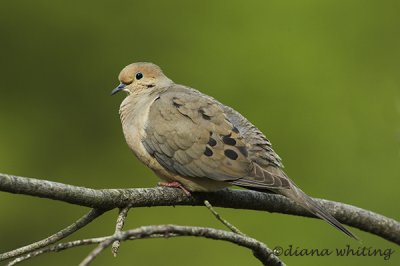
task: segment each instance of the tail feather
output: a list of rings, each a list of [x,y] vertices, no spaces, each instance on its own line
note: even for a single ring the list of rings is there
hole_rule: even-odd
[[[310,197],[306,194],[299,188],[296,185],[280,168],[274,168],[267,171],[264,169],[263,175],[270,175],[271,178],[275,178],[277,180],[285,180],[287,186],[284,186],[280,183],[266,184],[261,181],[248,178],[239,179],[231,182],[233,184],[245,188],[257,191],[264,192],[271,192],[283,195],[293,200],[311,213],[327,222],[328,223],[345,234],[357,240],[359,240],[351,231],[346,228],[335,218],[330,214],[316,201]],[[273,169],[275,172],[273,175],[271,172]],[[277,185],[281,184],[281,186]]]
[[[311,213],[322,219],[331,225],[345,234],[359,241],[358,237],[345,227],[335,218],[330,214],[317,202],[306,194],[294,184],[292,184],[291,189],[283,190],[279,190],[278,194],[282,194],[295,201]]]

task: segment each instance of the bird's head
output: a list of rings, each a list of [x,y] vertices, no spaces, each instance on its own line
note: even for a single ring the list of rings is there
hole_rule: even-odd
[[[139,62],[137,63],[133,63],[127,66],[120,72],[119,77],[120,85],[113,90],[111,94],[114,95],[120,91],[124,91],[130,94],[135,92],[139,92],[145,90],[151,90],[158,87],[163,87],[171,85],[172,81],[165,76],[160,68],[156,65],[151,63],[143,62]]]

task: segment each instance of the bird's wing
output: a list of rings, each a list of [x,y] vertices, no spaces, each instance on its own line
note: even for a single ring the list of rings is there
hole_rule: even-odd
[[[229,107],[221,104],[228,119],[238,128],[246,143],[249,148],[249,158],[261,166],[267,167],[272,165],[280,168],[284,167],[279,156],[275,152],[272,148],[272,144],[271,143],[258,128],[251,123],[244,117],[240,113]]]
[[[285,189],[290,188],[292,182],[282,169],[284,167],[279,156],[274,151],[271,143],[260,130],[256,127],[238,112],[227,106],[220,104],[223,106],[224,112],[227,117],[235,127],[239,129],[241,135],[248,148],[248,158],[253,162],[253,171],[248,177],[232,182],[233,184],[249,188],[268,189]]]
[[[258,188],[282,188],[288,184],[281,177],[252,161],[248,151],[252,149],[250,142],[244,138],[245,134],[230,120],[224,106],[212,98],[192,89],[178,85],[174,85],[163,92],[150,108],[148,120],[145,130],[146,134],[142,141],[145,148],[162,166],[172,172],[185,177],[198,177],[209,178],[219,181],[233,182],[234,184]]]
[[[251,162],[247,157],[247,151],[243,139],[236,131],[234,127],[227,119],[221,107],[211,100],[181,86],[173,86],[160,95],[150,108],[148,121],[145,130],[146,136],[143,140],[144,147],[162,166],[171,171],[186,177],[206,177],[220,181],[227,181],[234,180],[247,176],[251,169]]]

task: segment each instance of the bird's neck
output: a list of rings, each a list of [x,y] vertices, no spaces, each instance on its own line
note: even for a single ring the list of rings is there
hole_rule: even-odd
[[[159,94],[166,89],[154,89],[150,90],[144,90],[136,92],[131,93],[124,99],[120,106],[120,111],[119,109],[121,121],[124,125],[124,122],[132,121],[139,118],[143,115],[143,110],[148,110],[150,106],[159,95]]]

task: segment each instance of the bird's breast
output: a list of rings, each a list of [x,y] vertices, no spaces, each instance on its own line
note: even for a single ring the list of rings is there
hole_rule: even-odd
[[[164,172],[165,170],[147,151],[143,145],[142,141],[146,136],[145,128],[149,117],[150,108],[157,96],[147,97],[135,97],[135,95],[128,95],[122,103],[120,109],[120,113],[124,136],[128,145],[138,159],[154,171],[157,172]]]

